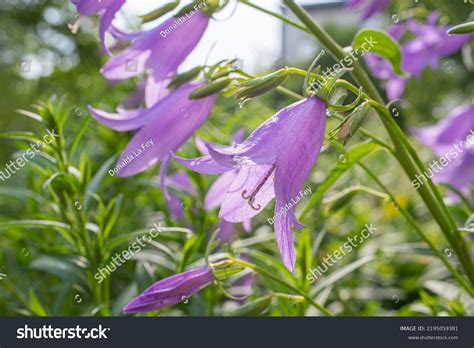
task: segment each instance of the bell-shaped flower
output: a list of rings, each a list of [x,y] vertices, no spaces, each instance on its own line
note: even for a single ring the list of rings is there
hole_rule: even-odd
[[[209,24],[209,17],[197,9],[181,17],[171,17],[156,27],[138,34],[129,46],[107,62],[100,71],[108,80],[121,80],[131,78],[152,69],[147,81],[146,92],[147,105],[152,105],[151,100],[156,100],[156,94],[162,91],[167,78],[176,73],[178,68],[199,42]]]
[[[72,0],[72,2],[76,7],[78,11],[81,15],[87,16],[91,16],[96,14],[100,14],[99,35],[101,46],[108,54],[110,54],[109,50],[105,43],[105,37],[106,33],[111,27],[112,22],[116,14],[120,9],[125,2],[125,0],[102,0],[98,1],[90,0]]]
[[[222,149],[207,143],[209,155],[194,159],[177,158],[177,161],[194,171],[206,174],[221,174],[238,170],[237,174],[227,190],[218,215],[228,222],[236,223],[248,220],[262,211],[272,199],[276,198],[274,219],[276,239],[285,266],[293,272],[296,260],[293,239],[292,227],[302,228],[294,213],[296,204],[302,197],[301,190],[319,154],[324,138],[326,123],[326,103],[317,97],[310,97],[284,108],[261,125],[244,142]]]
[[[419,78],[425,69],[429,66],[435,69],[439,67],[439,60],[444,57],[454,54],[465,44],[471,40],[473,36],[468,34],[451,36],[447,34],[448,27],[442,26],[437,26],[436,21],[439,14],[435,13],[428,18],[427,24],[422,24],[412,20],[392,26],[387,32],[396,40],[398,40],[409,31],[414,37],[405,43],[401,45],[402,61],[402,70],[412,76]],[[368,66],[374,76],[387,82],[386,88],[388,98],[392,100],[401,98],[409,78],[395,74],[389,62],[373,54],[369,53],[365,55]]]
[[[429,166],[427,176],[432,177],[435,182],[447,183],[453,186],[462,192],[468,194],[470,191],[470,187],[474,182],[474,104],[472,103],[457,108],[448,116],[434,125],[413,130],[420,142],[430,147],[439,158]]]
[[[163,161],[169,157],[171,152],[178,150],[206,120],[214,104],[215,96],[192,100],[188,98],[192,91],[201,85],[189,83],[179,88],[162,99],[151,108],[142,108],[130,110],[119,109],[117,113],[111,113],[89,107],[89,111],[96,120],[109,128],[120,131],[138,130],[121,155],[117,164],[118,170],[116,175],[124,177],[138,174],[159,161]]]
[[[157,282],[148,288],[140,295],[131,301],[123,308],[123,312],[128,314],[150,312],[187,300],[190,296],[211,284],[215,279],[213,272],[209,267],[203,266],[178,274],[172,276]]]

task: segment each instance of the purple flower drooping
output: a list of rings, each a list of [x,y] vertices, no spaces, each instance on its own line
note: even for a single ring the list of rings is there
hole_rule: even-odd
[[[414,129],[415,134],[421,142],[430,147],[436,155],[446,160],[447,164],[441,168],[442,170],[437,169],[433,175],[434,182],[448,183],[464,193],[469,193],[470,186],[474,181],[474,104],[472,103],[457,108],[443,120],[434,125],[422,128]]]
[[[401,45],[402,61],[402,70],[411,75],[418,78],[427,67],[438,68],[440,59],[455,53],[465,44],[471,40],[473,36],[469,34],[451,36],[447,34],[448,27],[436,25],[437,13],[435,13],[428,18],[427,24],[421,24],[413,20],[408,20],[406,23],[393,25],[387,32],[397,41],[407,32],[411,32],[415,37]],[[365,55],[368,66],[374,76],[387,82],[386,90],[388,98],[392,100],[401,98],[405,89],[409,77],[398,76],[393,70],[389,62],[374,54],[369,53]]]
[[[99,35],[101,47],[109,54],[111,53],[105,43],[105,34],[111,27],[112,22],[116,14],[120,9],[125,2],[125,0],[103,0],[99,1],[87,0],[72,0],[72,2],[76,7],[78,11],[81,15],[87,16],[91,16],[96,14],[100,14]]]
[[[348,8],[365,7],[362,15],[362,19],[365,20],[382,11],[390,4],[390,0],[349,0],[345,3]]]
[[[159,99],[157,95],[163,88],[163,80],[176,73],[178,68],[199,42],[209,24],[209,17],[199,11],[194,11],[180,18],[172,17],[154,28],[140,33],[129,47],[108,61],[101,70],[102,74],[109,80],[122,80],[136,76],[148,70],[153,70],[148,79],[145,93],[148,106],[152,105]]]
[[[147,109],[143,108],[125,111],[119,108],[118,113],[110,113],[90,107],[88,108],[94,118],[105,126],[118,131],[138,130],[118,160],[118,176],[131,176],[141,172],[159,161],[165,160],[191,137],[194,133],[204,122],[210,113],[215,101],[215,95],[193,101],[188,98],[192,91],[203,84],[186,84],[169,94],[152,107]],[[152,142],[152,146],[143,148],[147,142]]]
[[[289,270],[294,271],[295,261],[292,227],[302,228],[294,213],[295,205],[288,209],[284,208],[299,197],[301,189],[317,158],[323,143],[326,124],[326,103],[317,97],[310,97],[284,108],[261,125],[242,143],[225,148],[219,148],[208,143],[209,155],[194,159],[177,158],[177,161],[194,171],[206,174],[221,174],[238,170],[236,177],[227,189],[220,211],[220,217],[226,221],[236,223],[248,220],[262,211],[265,206],[276,197],[275,213],[274,217],[276,238],[284,264]]]
[[[171,154],[179,149],[205,121],[210,113],[215,101],[215,95],[195,100],[188,99],[191,92],[203,84],[196,84],[188,83],[170,93],[161,99],[153,106],[149,108],[141,108],[129,110],[118,108],[116,113],[111,113],[89,107],[90,114],[98,121],[109,128],[120,131],[138,130],[121,155],[117,163],[115,174],[122,177],[130,176],[140,173],[159,161],[163,163],[160,169],[160,185],[166,201],[174,217],[178,219],[183,216],[183,210],[181,204],[177,198],[169,193],[166,181],[168,167]]]
[[[189,298],[190,296],[211,284],[215,279],[212,271],[207,265],[178,274],[172,276],[157,282],[148,288],[140,295],[131,301],[123,308],[123,312],[127,314],[141,313],[153,311],[172,305],[176,304]]]

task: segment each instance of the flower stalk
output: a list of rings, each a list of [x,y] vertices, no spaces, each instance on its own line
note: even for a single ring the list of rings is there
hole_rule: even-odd
[[[242,266],[251,269],[256,272],[261,274],[263,276],[269,278],[278,283],[297,293],[303,297],[306,301],[317,309],[326,316],[334,316],[334,314],[324,307],[316,302],[309,296],[303,291],[285,281],[281,278],[255,265],[242,260],[235,259],[231,259],[230,264],[238,266]]]
[[[384,101],[367,74],[358,61],[353,62],[353,69],[352,74],[358,82],[375,102],[373,104],[386,130],[394,145],[395,149],[394,155],[401,165],[409,178],[414,178],[417,173],[424,172],[426,168],[404,134],[391,116],[388,110],[383,105]],[[466,243],[465,242],[457,229],[456,223],[433,182],[429,178],[427,184],[420,187],[418,191],[424,202],[437,222],[446,238],[456,253],[461,264],[472,285],[474,283],[474,267],[470,259]],[[337,60],[343,59],[346,55],[342,48],[300,5],[296,4],[294,0],[284,0],[285,5],[297,16],[306,27],[328,50]]]

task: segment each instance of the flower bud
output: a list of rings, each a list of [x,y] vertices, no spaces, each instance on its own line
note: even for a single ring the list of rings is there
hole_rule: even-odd
[[[206,97],[219,92],[224,89],[231,83],[233,79],[231,78],[227,78],[223,79],[220,79],[212,82],[204,86],[198,88],[191,93],[189,99],[198,99]]]
[[[286,73],[286,69],[282,69],[268,75],[252,79],[244,82],[239,85],[239,87],[235,93],[235,96],[239,99],[250,99],[267,93],[284,83],[288,76]]]
[[[338,134],[338,139],[343,140],[345,144],[354,134],[355,134],[365,121],[370,111],[371,107],[369,103],[365,102],[360,105],[348,116],[348,120],[342,125],[340,130]]]
[[[190,70],[175,76],[173,78],[168,86],[169,89],[175,89],[181,86],[197,77],[202,70],[202,67],[198,66]]]

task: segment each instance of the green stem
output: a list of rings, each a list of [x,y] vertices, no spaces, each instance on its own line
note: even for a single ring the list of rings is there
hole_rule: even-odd
[[[249,268],[262,275],[273,280],[304,297],[306,301],[312,305],[325,315],[328,316],[334,316],[334,314],[324,307],[316,302],[303,291],[288,283],[281,278],[253,264],[249,263],[245,261],[234,259],[230,259],[230,263],[235,265],[239,265],[244,267]]]
[[[386,194],[390,197],[391,201],[397,205],[398,209],[415,231],[428,245],[434,253],[443,263],[448,269],[451,273],[467,291],[471,296],[474,296],[474,290],[464,278],[454,267],[449,261],[444,254],[440,252],[436,246],[426,235],[419,227],[416,222],[407,210],[402,207],[397,201],[393,194],[389,190],[373,172],[366,166],[362,163],[358,161],[358,164]]]
[[[474,267],[470,259],[466,243],[457,229],[455,221],[450,213],[436,187],[432,181],[428,179],[427,184],[420,187],[418,191],[434,218],[437,222],[446,238],[449,242],[456,253],[463,268],[472,283],[474,284]],[[376,107],[383,124],[395,146],[395,156],[410,179],[414,181],[416,174],[426,172],[426,168],[409,142],[405,135],[391,116],[386,107]],[[294,0],[282,0],[301,21],[306,27],[329,51],[337,60],[343,59],[346,54],[336,41],[300,6],[296,4]],[[380,104],[385,103],[367,74],[358,61],[354,61],[352,73],[357,81],[371,97]]]

